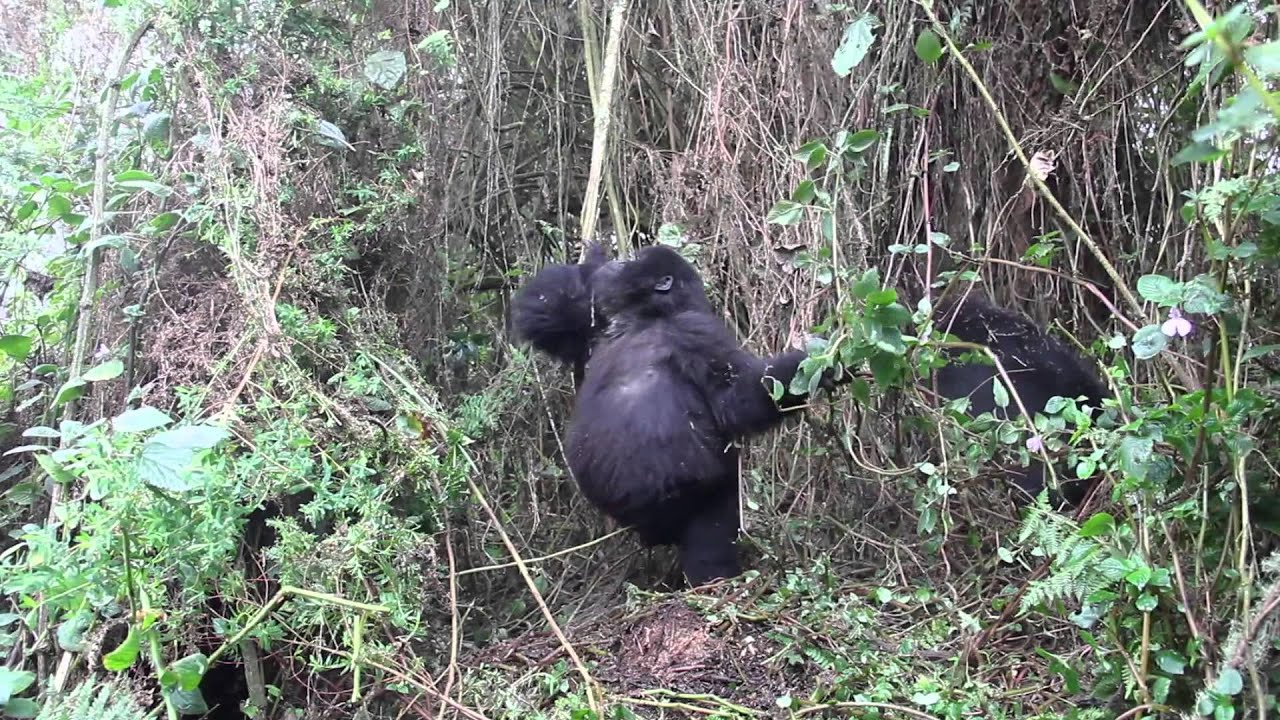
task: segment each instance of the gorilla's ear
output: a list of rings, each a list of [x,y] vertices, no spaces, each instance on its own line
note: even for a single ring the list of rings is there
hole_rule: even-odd
[[[655,291],[664,293],[670,290],[673,284],[673,277],[670,275],[666,275],[659,279],[654,286]]]

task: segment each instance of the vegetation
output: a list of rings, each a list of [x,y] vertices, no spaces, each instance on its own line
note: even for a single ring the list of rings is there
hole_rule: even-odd
[[[0,409],[0,510],[8,532],[0,554],[0,710],[5,717],[962,718],[1276,717],[1280,670],[1280,273],[1278,5],[1265,3],[878,0],[867,5],[679,0],[644,3],[349,2],[136,0],[41,4],[0,4]],[[702,271],[717,307],[757,353],[811,334],[801,385],[835,364],[857,375],[848,389],[744,456],[747,575],[716,587],[678,590],[670,551],[643,552],[586,505],[565,473],[560,438],[573,393],[568,374],[508,342],[503,313],[513,288],[546,263],[576,260],[583,237],[678,246]],[[1115,396],[1098,418],[1063,397],[1029,422],[967,417],[963,401],[933,402],[923,380],[951,344],[931,316],[941,290],[967,284],[1028,315],[1096,360]],[[998,466],[1052,455],[1059,472],[1101,481],[1083,508],[1057,513],[1044,498],[1017,514]],[[1000,384],[998,405],[1021,402]]]

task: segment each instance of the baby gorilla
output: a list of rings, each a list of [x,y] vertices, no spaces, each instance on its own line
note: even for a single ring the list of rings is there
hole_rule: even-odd
[[[999,359],[1028,412],[1042,412],[1052,396],[1076,399],[1081,396],[1096,418],[1103,399],[1111,396],[1109,389],[1072,349],[1019,314],[992,305],[977,297],[967,297],[959,303],[945,301],[937,307],[937,328],[964,341],[987,346]],[[989,411],[999,418],[1014,419],[1021,413],[1011,395],[1008,408],[996,406],[991,380],[999,374],[991,363],[953,362],[937,371],[936,378],[939,394],[950,399],[968,396],[970,401],[968,412],[975,417]],[[1045,487],[1043,463],[1034,455],[1027,470],[1010,470],[1013,481],[1026,496],[1023,500],[1036,497]],[[1091,486],[1090,482],[1074,480],[1062,483],[1062,495],[1071,505],[1079,504]],[[964,350],[955,349],[947,351],[953,358],[963,354]],[[1053,504],[1058,504],[1058,498],[1050,498]]]
[[[805,398],[787,392],[775,403],[764,384],[771,377],[787,388],[807,353],[796,350],[761,359],[744,350],[714,313],[696,270],[672,249],[660,246],[644,248],[629,262],[613,261],[589,272],[596,313],[609,321],[602,333],[576,325],[579,343],[589,353],[565,447],[569,465],[586,499],[619,522],[636,528],[643,545],[677,545],[683,572],[692,586],[740,574],[736,543],[740,519],[738,509],[738,439],[767,431],[781,423],[784,413],[801,405]],[[822,386],[830,388],[832,378],[824,376]],[[527,327],[521,330],[526,339],[533,335]]]

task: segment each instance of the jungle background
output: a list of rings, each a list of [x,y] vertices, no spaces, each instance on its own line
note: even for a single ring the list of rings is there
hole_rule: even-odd
[[[3,515],[0,705],[8,717],[517,718],[1098,718],[1275,716],[1280,572],[1276,492],[1279,194],[1275,173],[1276,6],[1169,0],[1074,0],[518,2],[431,0],[0,0],[0,256],[6,282],[0,317],[0,511]],[[587,236],[622,254],[648,243],[672,244],[696,264],[726,320],[752,352],[774,352],[807,336],[815,367],[840,363],[857,377],[775,433],[751,441],[743,460],[746,575],[710,589],[681,589],[669,550],[643,551],[584,502],[566,473],[561,440],[574,395],[570,373],[510,341],[506,304],[523,279],[548,263],[576,261]],[[1067,399],[1026,424],[968,417],[920,392],[941,340],[930,324],[931,301],[946,283],[967,283],[1081,349],[1117,396],[1094,422]],[[1015,509],[995,459],[1021,463],[1042,445],[1068,474],[1102,481],[1079,510]]]

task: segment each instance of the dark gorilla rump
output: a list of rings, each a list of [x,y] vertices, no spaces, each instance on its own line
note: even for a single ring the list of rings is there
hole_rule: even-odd
[[[596,311],[609,322],[603,332],[590,332],[580,344],[590,352],[567,438],[568,463],[585,497],[620,523],[636,528],[643,545],[677,545],[684,574],[693,585],[739,574],[736,539],[739,528],[737,439],[769,430],[781,422],[785,412],[801,405],[805,398],[787,392],[775,403],[764,384],[771,377],[787,388],[807,354],[799,349],[762,359],[744,350],[713,311],[697,271],[674,250],[659,246],[642,248],[633,261],[609,263],[590,272]]]
[[[1042,412],[1050,399],[1055,396],[1073,399],[1081,397],[1096,417],[1104,399],[1111,396],[1109,389],[1075,351],[1018,313],[995,306],[983,299],[970,296],[960,302],[946,301],[938,305],[936,327],[964,341],[988,346],[1000,361],[1028,412]],[[989,411],[998,418],[1011,419],[1020,416],[1020,410],[1011,397],[1007,409],[996,406],[992,381],[998,374],[996,367],[988,362],[953,362],[938,370],[935,377],[939,394],[950,399],[969,397],[969,413],[975,417]],[[1045,488],[1044,464],[1034,456],[1027,470],[1010,470],[1011,478],[1027,498],[1033,498]],[[1062,495],[1072,505],[1078,504],[1091,487],[1091,482],[1074,480],[1062,483]],[[952,349],[947,352],[953,358],[964,354],[964,350]]]
[[[590,281],[593,274],[607,262],[602,246],[594,243],[588,247],[584,262],[580,265],[560,264],[547,266],[524,285],[514,296],[511,313],[512,325],[518,337],[549,356],[572,367],[576,386],[580,385],[592,342],[604,326],[601,318],[597,316],[592,305]]]

